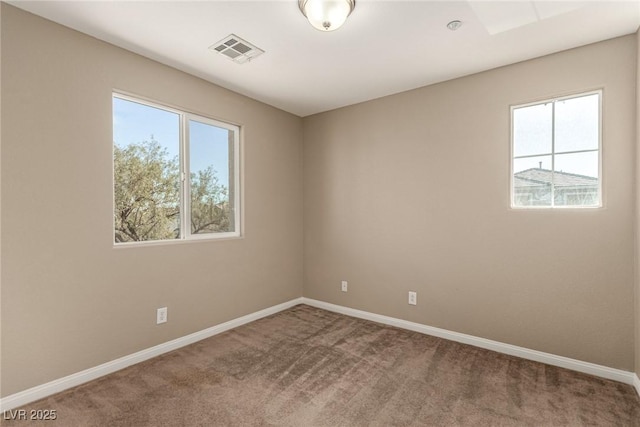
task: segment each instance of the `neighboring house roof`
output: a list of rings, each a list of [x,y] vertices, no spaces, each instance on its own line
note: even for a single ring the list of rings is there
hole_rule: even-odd
[[[550,170],[539,168],[531,168],[514,174],[514,186],[519,188],[524,187],[531,187],[543,185],[550,185],[553,180],[556,186],[561,187],[593,186],[598,184],[598,178],[558,171],[553,172]]]

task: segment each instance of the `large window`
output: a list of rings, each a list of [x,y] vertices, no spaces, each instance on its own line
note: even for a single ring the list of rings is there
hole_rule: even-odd
[[[118,94],[113,94],[114,207],[114,240],[116,244],[140,242],[229,237],[240,236],[239,183],[239,127]]]
[[[548,100],[536,103],[511,107],[512,131],[512,176],[511,183],[512,207],[520,208],[583,207],[601,207],[601,92],[597,91],[572,96]]]

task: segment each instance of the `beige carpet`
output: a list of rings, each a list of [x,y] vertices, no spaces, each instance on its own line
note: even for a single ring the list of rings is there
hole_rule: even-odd
[[[202,341],[29,405],[26,409],[55,409],[58,419],[37,425],[84,426],[381,426],[640,426],[640,400],[631,386],[371,322],[348,317],[303,305],[288,310]],[[28,426],[30,421],[5,422],[5,426]]]

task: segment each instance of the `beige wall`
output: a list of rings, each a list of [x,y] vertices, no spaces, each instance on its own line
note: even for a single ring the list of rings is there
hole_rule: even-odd
[[[636,203],[636,222],[635,226],[636,248],[636,258],[635,262],[636,272],[635,309],[635,372],[640,377],[640,29],[636,34],[636,57],[637,61],[636,68],[636,185],[635,189]]]
[[[301,296],[302,266],[302,119],[34,16],[2,3],[2,231],[2,397],[223,322]],[[243,125],[245,235],[244,239],[121,249],[112,248],[112,144],[111,93],[114,87],[202,114]],[[160,326],[155,325],[155,308],[167,305],[170,322]]]
[[[2,101],[2,91],[0,85],[0,218],[1,220],[2,214],[1,204],[2,196],[1,188],[2,178],[2,132],[2,107],[1,109]],[[0,322],[2,318],[2,291],[1,293],[2,285],[2,262],[1,249],[2,245],[0,244]],[[2,48],[1,37],[0,39],[0,83],[2,80],[2,59]],[[1,396],[2,370],[2,352],[0,347],[0,396]],[[2,341],[2,329],[0,323],[0,345],[1,347]],[[2,8],[0,5],[0,26],[2,21]],[[2,221],[0,220],[0,243],[2,240],[1,237],[1,225]]]
[[[626,370],[634,369],[634,350],[634,204],[635,86],[635,35],[631,35],[306,118],[304,132],[305,296],[546,352]],[[510,210],[509,205],[509,105],[603,87],[604,91],[603,210]],[[408,290],[418,291],[418,306],[407,305]],[[349,280],[349,293],[340,292],[340,280]]]

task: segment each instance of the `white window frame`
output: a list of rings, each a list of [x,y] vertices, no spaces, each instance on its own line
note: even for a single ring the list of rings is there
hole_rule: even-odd
[[[241,153],[241,126],[221,121],[145,99],[113,90],[111,99],[117,98],[173,113],[179,116],[179,159],[181,183],[180,188],[180,237],[173,239],[169,239],[125,242],[117,242],[113,241],[114,247],[161,245],[210,240],[230,239],[242,237],[241,183],[240,157]],[[190,177],[189,138],[189,125],[190,120],[233,131],[233,178],[233,199],[234,231],[227,232],[194,234],[191,233],[191,214],[190,179],[186,179]],[[112,205],[112,214],[115,210],[115,164],[112,162]],[[115,236],[115,223],[112,215],[112,237]]]
[[[603,207],[602,180],[603,182],[602,167],[602,139],[603,131],[602,127],[603,123],[603,89],[598,89],[585,92],[581,92],[517,105],[511,105],[510,110],[510,208],[518,210],[527,210],[531,209],[535,210],[546,209],[597,209]],[[546,206],[534,205],[524,206],[515,204],[514,160],[522,158],[550,155],[552,163],[552,177],[555,170],[555,156],[561,154],[573,154],[597,151],[595,149],[555,152],[555,103],[560,101],[588,96],[598,94],[598,146],[597,150],[598,154],[598,203],[594,205],[555,205],[554,195],[556,187],[552,185],[551,201],[551,205]],[[521,156],[514,156],[515,151],[514,142],[514,111],[520,108],[543,104],[552,103],[553,107],[552,112],[552,129],[551,133],[552,141],[552,149],[551,153],[545,153]]]

